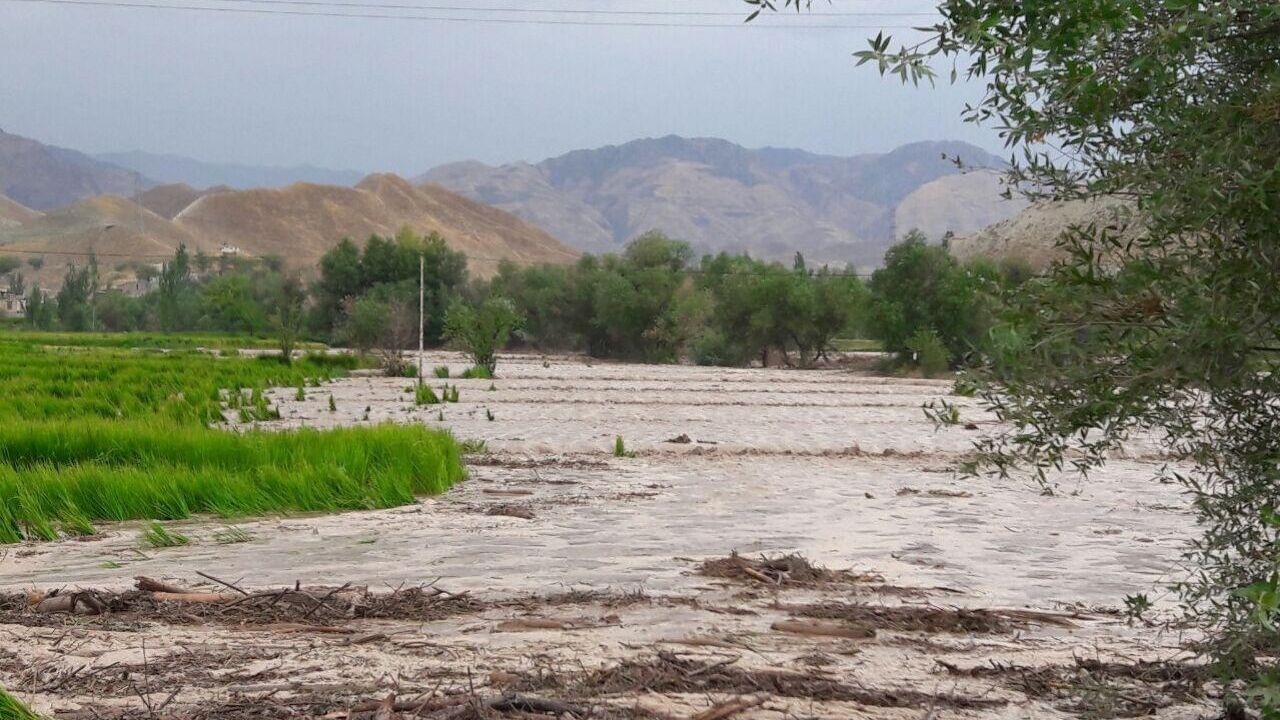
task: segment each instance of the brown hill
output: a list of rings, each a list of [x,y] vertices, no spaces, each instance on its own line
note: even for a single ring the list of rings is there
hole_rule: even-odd
[[[44,264],[37,270],[28,267],[24,270],[37,284],[51,288],[60,285],[69,265],[84,266],[90,253],[98,255],[100,269],[107,282],[132,275],[132,268],[142,264],[155,264],[172,255],[180,243],[185,243],[193,250],[215,251],[218,246],[209,247],[184,229],[127,199],[115,196],[98,196],[52,211],[19,226],[0,230],[0,253],[13,252],[27,258],[40,257]]]
[[[0,131],[0,193],[28,207],[43,210],[64,206],[81,199],[104,194],[133,195],[154,184],[137,173],[95,159],[75,151],[43,144],[31,139]]]
[[[440,232],[452,247],[468,254],[471,271],[482,276],[493,273],[502,258],[524,263],[540,262],[569,263],[578,254],[541,230],[501,210],[476,203],[439,187],[416,187],[393,175],[371,175],[354,188],[297,183],[286,188],[222,192],[202,196],[175,217],[174,223],[211,246],[228,243],[253,256],[278,255],[302,267],[313,267],[323,253],[346,236],[361,242],[372,234],[390,235],[407,226],[421,233]]]
[[[942,155],[959,156],[975,167],[997,167],[1002,161],[976,147],[958,142],[914,143],[886,153],[839,157],[775,148],[751,150],[720,139],[667,137],[568,153],[536,164],[516,163],[495,168],[476,162],[455,163],[433,169],[417,180],[439,183],[468,197],[505,209],[548,230],[575,247],[594,252],[615,251],[633,237],[652,228],[686,240],[702,251],[746,251],[759,256],[789,261],[797,250],[813,261],[878,265],[888,244],[911,228],[898,221],[927,222],[931,228],[967,232],[1017,211],[982,192],[991,185],[940,184],[914,199],[899,215],[897,209],[917,191],[960,171]],[[946,190],[960,191],[956,197],[946,197]]]
[[[142,193],[137,197],[137,202],[144,207],[165,218],[172,219],[198,199],[209,194],[232,190],[225,186],[217,186],[202,190],[198,190],[184,183],[157,186]]]
[[[16,226],[40,217],[41,213],[30,209],[3,195],[0,195],[0,228]]]
[[[480,204],[436,186],[416,187],[394,175],[372,175],[353,188],[298,183],[286,188],[198,193],[175,186],[159,189],[143,198],[161,212],[169,212],[193,193],[197,196],[171,219],[126,199],[113,196],[94,197],[51,212],[19,226],[0,229],[0,255],[6,248],[27,257],[42,256],[45,263],[35,279],[48,288],[59,284],[68,265],[85,263],[90,252],[97,254],[105,275],[109,268],[125,278],[136,265],[160,263],[184,243],[192,251],[216,256],[225,244],[237,247],[249,257],[276,255],[305,272],[313,271],[321,255],[346,236],[362,242],[372,234],[391,235],[407,226],[420,233],[439,232],[453,248],[467,253],[470,270],[479,277],[492,274],[502,258],[522,263],[570,263],[579,255],[545,232],[501,210]]]

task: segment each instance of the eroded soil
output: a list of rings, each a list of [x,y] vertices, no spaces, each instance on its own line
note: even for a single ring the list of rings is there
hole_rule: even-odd
[[[1087,483],[1064,477],[1051,495],[1025,481],[958,480],[954,472],[975,436],[993,429],[992,420],[961,397],[962,424],[937,431],[921,414],[920,404],[950,391],[946,382],[876,379],[832,371],[736,370],[608,364],[528,356],[503,359],[500,380],[459,380],[460,403],[415,408],[409,380],[362,376],[309,390],[303,402],[288,388],[271,394],[285,418],[271,427],[391,421],[447,425],[461,438],[485,440],[488,451],[470,456],[471,479],[444,495],[404,508],[329,516],[272,518],[228,524],[212,519],[175,524],[194,541],[182,548],[142,549],[137,525],[108,526],[96,539],[8,547],[0,561],[0,684],[54,717],[438,717],[755,718],[907,718],[1212,717],[1212,692],[1174,631],[1126,621],[1117,611],[1125,594],[1147,591],[1156,601],[1155,618],[1172,609],[1159,588],[1178,575],[1175,560],[1192,523],[1178,490],[1150,480],[1162,460],[1140,443]],[[134,589],[137,575],[185,595]],[[426,364],[464,368],[460,357],[434,354]],[[616,435],[636,456],[613,457]]]

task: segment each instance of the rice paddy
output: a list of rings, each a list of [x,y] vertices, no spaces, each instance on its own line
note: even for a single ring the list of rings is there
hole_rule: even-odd
[[[331,430],[258,431],[231,432],[217,428],[229,411],[248,421],[271,418],[275,410],[262,398],[264,386],[299,386],[344,375],[360,363],[353,356],[308,354],[287,367],[275,358],[219,357],[200,351],[110,346],[89,335],[87,345],[72,345],[76,335],[60,336],[58,345],[49,345],[47,334],[0,334],[0,544],[95,533],[94,522],[179,519],[210,512],[223,517],[376,508],[412,503],[416,495],[440,493],[463,477],[459,448],[449,434],[416,426],[385,425]]]

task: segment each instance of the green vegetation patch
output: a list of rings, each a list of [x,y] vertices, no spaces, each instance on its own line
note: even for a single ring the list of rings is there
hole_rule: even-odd
[[[26,706],[11,695],[2,688],[0,688],[0,719],[5,720],[41,720],[41,717],[29,710]]]
[[[111,348],[52,348],[24,335],[0,337],[0,542],[55,538],[62,534],[92,534],[94,521],[182,519],[199,512],[231,517],[281,512],[311,512],[388,507],[413,502],[416,495],[442,492],[464,476],[458,446],[449,434],[417,426],[384,425],[326,430],[228,432],[210,426],[222,422],[223,398],[250,396],[249,405],[256,405],[264,387],[298,385],[310,378],[343,375],[357,360],[342,356],[306,356],[287,366],[274,359],[216,357],[202,352],[151,353]]]

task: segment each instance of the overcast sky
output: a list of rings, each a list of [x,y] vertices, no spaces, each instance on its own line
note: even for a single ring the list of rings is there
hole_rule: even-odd
[[[999,152],[995,133],[959,121],[964,101],[976,99],[975,87],[909,88],[855,65],[849,53],[864,46],[873,29],[784,29],[736,26],[746,10],[739,0],[324,0],[358,4],[573,9],[726,11],[727,17],[554,15],[340,8],[312,5],[259,5],[240,0],[119,0],[133,3],[330,12],[676,23],[682,27],[622,27],[507,24],[241,14],[0,1],[0,129],[88,152],[143,150],[213,161],[269,165],[302,164],[414,174],[441,163],[471,158],[493,163],[538,160],[570,150],[668,134],[722,137],[751,147],[784,146],[837,155],[882,150],[920,139],[963,139]],[[922,0],[834,0],[814,5],[815,12],[929,12],[932,5]],[[763,24],[928,25],[929,17],[857,16],[759,19]],[[734,28],[692,28],[695,23],[724,23]]]

